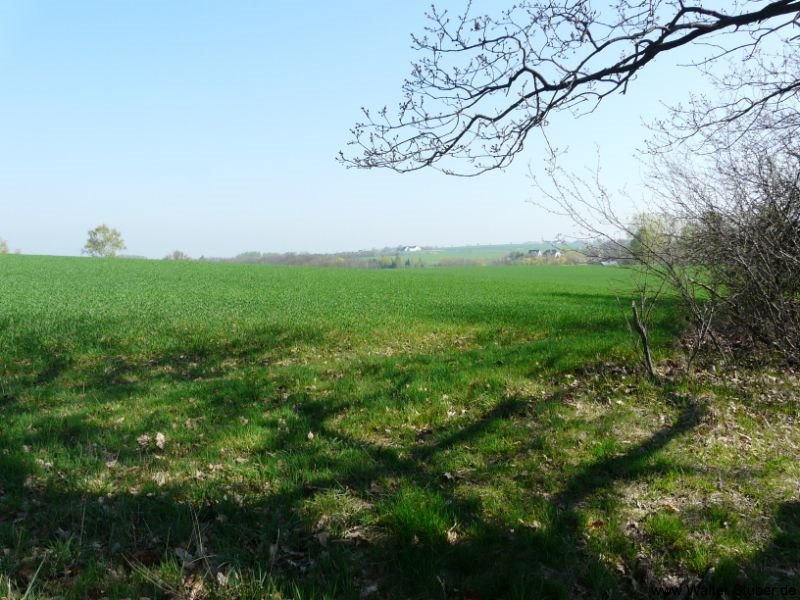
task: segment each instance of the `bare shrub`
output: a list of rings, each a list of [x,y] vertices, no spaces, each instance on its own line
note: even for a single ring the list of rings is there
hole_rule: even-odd
[[[668,162],[660,194],[672,203],[674,213],[684,224],[680,251],[686,264],[700,265],[708,293],[712,293],[720,306],[719,323],[724,323],[727,333],[741,337],[746,346],[772,350],[789,362],[797,363],[800,358],[800,149],[788,141],[778,150],[766,151],[759,138],[750,137],[739,142],[735,148],[718,152],[707,159],[703,169],[687,167],[676,161]]]

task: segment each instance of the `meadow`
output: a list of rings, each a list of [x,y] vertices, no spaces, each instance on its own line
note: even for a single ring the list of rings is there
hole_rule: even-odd
[[[0,256],[0,595],[7,598],[517,598],[644,597],[691,588],[746,598],[758,585],[800,590],[800,383],[794,374],[744,370],[721,376],[712,368],[653,382],[640,375],[623,315],[631,297],[631,272],[621,268],[561,266],[355,270],[159,261]],[[667,298],[657,311],[652,334],[662,373],[676,360],[683,320]]]

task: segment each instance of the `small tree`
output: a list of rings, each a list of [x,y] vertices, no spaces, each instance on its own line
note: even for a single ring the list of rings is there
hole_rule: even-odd
[[[4,239],[0,238],[0,254],[8,254],[9,252],[9,248],[7,243]]]
[[[599,169],[589,171],[590,177],[566,171],[558,165],[557,157],[553,154],[547,164],[544,179],[532,174],[534,184],[541,199],[540,206],[570,219],[582,239],[590,242],[584,252],[591,260],[614,260],[634,266],[634,286],[636,297],[631,306],[632,318],[628,323],[645,367],[651,376],[656,375],[649,347],[649,328],[655,307],[664,290],[669,288],[676,294],[687,311],[691,325],[686,359],[687,370],[691,368],[693,360],[708,337],[714,335],[710,330],[717,306],[721,299],[719,291],[703,277],[697,277],[698,270],[692,266],[704,265],[690,251],[685,239],[687,231],[691,230],[692,219],[675,209],[674,198],[664,198],[665,206],[651,206],[655,209],[631,218],[618,214],[614,207],[617,203],[615,195],[602,184]],[[660,191],[658,196],[679,194],[680,181],[675,180],[673,189]],[[657,178],[656,184],[664,183]]]
[[[110,257],[116,256],[117,252],[127,249],[119,231],[102,224],[88,232],[88,239],[81,253],[91,256]]]
[[[164,260],[187,261],[192,259],[190,256],[182,251],[176,250],[164,257]]]

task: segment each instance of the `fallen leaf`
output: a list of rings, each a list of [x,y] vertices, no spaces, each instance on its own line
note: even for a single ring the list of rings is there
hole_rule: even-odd
[[[205,588],[204,583],[202,578],[198,576],[186,576],[183,582],[186,589],[185,596],[188,600],[200,600],[208,596],[208,592]]]
[[[166,442],[166,438],[163,433],[159,432],[156,435],[156,445],[158,448],[163,450],[165,446]]]
[[[320,531],[324,530],[329,524],[331,520],[330,515],[324,514],[319,518],[315,527],[315,530]]]

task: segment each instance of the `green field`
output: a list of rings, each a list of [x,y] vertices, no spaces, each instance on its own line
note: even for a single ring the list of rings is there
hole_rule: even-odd
[[[746,584],[800,585],[800,434],[796,378],[783,375],[737,373],[735,381],[706,372],[656,385],[639,376],[623,314],[630,301],[630,270],[587,266],[372,270],[344,270],[179,262],[0,256],[0,594],[9,598],[86,597],[277,598],[453,598],[646,597],[654,591],[701,583],[734,597]],[[666,301],[658,311],[653,336],[662,369],[668,370],[681,328],[680,314]]]

